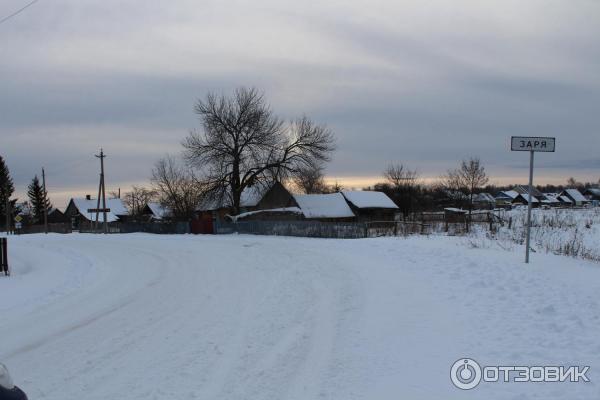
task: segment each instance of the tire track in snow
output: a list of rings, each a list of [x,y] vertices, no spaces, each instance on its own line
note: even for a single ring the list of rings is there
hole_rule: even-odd
[[[310,343],[308,352],[300,369],[292,383],[286,397],[291,400],[303,400],[314,399],[320,396],[321,383],[330,361],[335,339],[336,331],[335,297],[333,291],[333,286],[326,287],[322,282],[315,282],[314,287],[317,297],[315,308],[315,313],[309,339]]]
[[[165,274],[164,270],[159,268],[158,275],[148,282],[142,287],[137,289],[134,293],[120,299],[112,307],[98,311],[87,317],[58,330],[44,336],[36,340],[5,354],[1,355],[0,359],[7,360],[37,349],[72,332],[90,325],[120,310],[125,308],[136,300],[140,294],[159,283],[163,279]],[[159,258],[166,262],[166,258],[146,249],[135,247],[127,246],[127,250],[134,250],[140,253]],[[83,253],[80,258],[90,260]],[[74,251],[71,251],[70,257],[73,257]],[[102,267],[106,262],[98,264]]]

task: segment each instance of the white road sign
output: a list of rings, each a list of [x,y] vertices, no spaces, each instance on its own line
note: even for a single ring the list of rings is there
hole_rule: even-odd
[[[530,137],[512,136],[511,139],[511,151],[525,151],[548,152],[555,152],[555,137]]]

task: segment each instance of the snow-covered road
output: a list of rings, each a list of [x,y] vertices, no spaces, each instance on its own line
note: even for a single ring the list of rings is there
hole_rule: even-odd
[[[489,249],[470,249],[457,238],[440,237],[399,239],[331,240],[245,236],[72,235],[35,235],[9,238],[13,277],[0,279],[0,360],[8,365],[17,384],[27,391],[31,399],[81,400],[104,399],[434,399],[444,398],[507,399],[598,398],[600,394],[600,265],[555,256],[537,254],[529,267],[521,263],[522,255]],[[590,384],[483,383],[467,393],[452,387],[449,372],[453,361],[470,356],[485,365],[590,365]]]

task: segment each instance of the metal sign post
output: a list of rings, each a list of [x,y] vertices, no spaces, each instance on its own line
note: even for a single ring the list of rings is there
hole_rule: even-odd
[[[533,192],[533,179],[534,157],[535,152],[555,152],[555,137],[525,137],[513,136],[511,139],[511,151],[530,151],[530,169],[529,173],[528,204],[527,222],[526,245],[525,263],[529,263],[531,227],[531,220]]]

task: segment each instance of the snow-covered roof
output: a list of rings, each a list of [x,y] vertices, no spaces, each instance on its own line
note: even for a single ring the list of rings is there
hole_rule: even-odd
[[[524,195],[529,193],[529,186],[518,185],[514,187],[513,191],[518,192],[516,193],[520,194]],[[540,197],[544,195],[537,188],[533,187],[532,188],[532,192],[533,196],[538,197]]]
[[[586,202],[587,200],[588,199],[584,197],[579,190],[572,188],[570,189],[565,189],[565,191],[568,195],[570,197],[575,201],[578,202]]]
[[[341,191],[342,195],[351,203],[358,208],[376,208],[395,209],[399,209],[396,205],[385,193],[376,191]]]
[[[169,216],[171,211],[161,205],[160,203],[156,202],[150,202],[146,204],[152,213],[154,218],[157,219],[161,219]]]
[[[526,202],[528,202],[529,196],[529,194],[519,194],[518,196],[522,197]],[[531,197],[531,202],[534,203],[539,203],[539,200],[534,196]]]
[[[450,207],[446,207],[448,208],[444,208],[444,212],[445,211],[453,213],[463,214],[467,213],[467,210],[465,210],[458,208]]]
[[[491,194],[487,193],[483,192],[485,193],[480,193],[474,196],[474,201],[484,202],[495,203],[495,199]]]
[[[25,216],[29,216],[33,215],[33,213],[31,205],[27,202],[26,201],[21,203],[20,203],[17,205],[19,209],[19,211],[18,215],[25,217]]]
[[[559,200],[565,203],[567,203],[572,204],[572,200],[568,197],[563,195],[564,196],[559,196]]]
[[[238,215],[233,216],[227,215],[231,220],[235,222],[239,219],[242,219],[252,215],[263,213],[287,213],[302,214],[302,210],[297,207],[285,207],[283,208],[279,208],[259,210],[242,213]]]
[[[331,194],[318,194],[292,195],[302,211],[303,215],[307,218],[347,218],[355,216],[341,193],[335,193]]]
[[[510,191],[503,191],[499,193],[497,197],[500,198],[508,198],[515,199],[519,194],[519,193],[513,190],[508,190]]]
[[[270,188],[270,187],[260,185],[256,185],[251,187],[246,187],[242,192],[240,198],[240,207],[256,207],[260,201]],[[224,196],[221,201],[213,199],[205,199],[196,209],[196,211],[211,211],[223,208],[231,207],[231,202],[229,196]]]
[[[97,199],[76,198],[72,198],[71,201],[83,217],[90,221],[95,221],[96,217],[96,212],[92,213],[88,212],[88,209],[97,209]],[[106,199],[106,207],[112,211],[107,212],[107,222],[113,222],[119,220],[119,216],[128,214],[127,209],[120,198],[113,198],[111,199]],[[104,222],[103,213],[99,213],[99,221]],[[100,208],[102,208],[102,201],[100,201]]]
[[[544,198],[542,201],[544,203],[557,203],[559,202],[557,194],[553,193],[544,193],[545,200]]]
[[[588,193],[595,196],[600,196],[600,188],[588,188],[585,193],[588,194]]]
[[[269,189],[261,186],[251,186],[253,187],[248,187],[243,190],[240,197],[240,207],[253,207],[257,205],[260,201],[265,193]]]

